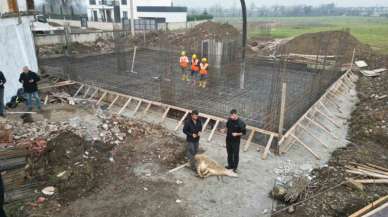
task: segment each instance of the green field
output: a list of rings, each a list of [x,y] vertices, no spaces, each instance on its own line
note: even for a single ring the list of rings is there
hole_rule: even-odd
[[[371,45],[376,50],[384,53],[388,53],[388,18],[380,17],[348,17],[342,16],[344,17],[265,17],[249,18],[250,27],[248,30],[250,37],[260,36],[262,33],[259,28],[255,28],[253,24],[258,21],[263,22],[263,21],[276,22],[276,27],[273,27],[271,31],[271,36],[278,38],[284,38],[297,36],[304,33],[343,29],[348,28],[355,37],[362,42]]]

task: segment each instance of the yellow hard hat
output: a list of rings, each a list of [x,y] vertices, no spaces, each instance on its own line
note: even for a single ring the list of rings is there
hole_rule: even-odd
[[[183,50],[181,53],[181,56],[185,56],[186,54],[185,50],[184,52]]]
[[[197,55],[195,54],[193,54],[192,57],[193,59],[197,59]]]
[[[201,62],[202,61],[203,62],[207,62],[207,58],[202,58]]]

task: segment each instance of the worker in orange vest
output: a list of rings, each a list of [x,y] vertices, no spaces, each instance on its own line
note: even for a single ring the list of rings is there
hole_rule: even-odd
[[[200,63],[198,58],[196,54],[194,54],[192,55],[191,66],[191,71],[192,69],[191,74],[192,80],[194,87],[196,84],[196,82],[198,78],[199,68]]]
[[[206,88],[208,76],[208,66],[209,66],[207,58],[202,58],[200,65],[200,72],[199,70],[200,76],[199,87]]]
[[[182,74],[181,76],[181,80],[186,81],[190,80],[189,79],[188,73],[187,70],[189,66],[189,60],[187,56],[185,51],[182,51],[181,54],[179,61],[179,63],[181,70]]]

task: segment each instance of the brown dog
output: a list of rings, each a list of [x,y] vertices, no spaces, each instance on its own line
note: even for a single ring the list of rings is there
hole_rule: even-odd
[[[225,176],[234,177],[238,177],[238,174],[230,170],[228,170],[223,167],[213,160],[209,159],[205,154],[198,154],[193,158],[195,159],[196,167],[196,171],[199,177],[204,178],[211,176],[217,176],[218,180],[221,177]]]

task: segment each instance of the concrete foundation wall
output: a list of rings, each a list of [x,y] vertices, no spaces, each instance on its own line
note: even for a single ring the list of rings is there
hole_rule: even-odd
[[[99,32],[95,33],[72,33],[71,36],[71,41],[81,43],[94,42],[98,39],[108,40],[113,39],[113,32]],[[61,44],[65,43],[65,36],[62,34],[54,34],[52,35],[39,35],[35,36],[35,42],[37,46],[48,45],[57,44]]]
[[[8,82],[5,85],[5,101],[7,102],[16,94],[17,90],[21,85],[18,80],[21,71],[23,66],[28,66],[32,70],[36,72],[38,71],[38,67],[33,37],[30,27],[30,25],[28,22],[24,22],[18,25],[6,23],[8,24],[6,25],[2,23],[2,19],[0,19],[0,64],[0,69],[4,74]]]

